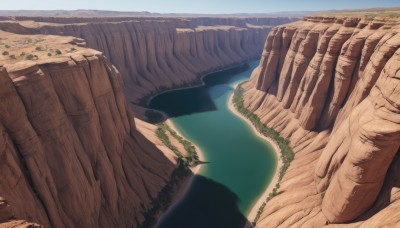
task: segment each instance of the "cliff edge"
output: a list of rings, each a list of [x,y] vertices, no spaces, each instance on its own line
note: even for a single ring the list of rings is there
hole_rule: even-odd
[[[26,36],[0,32],[0,40],[2,49],[0,72],[0,168],[2,175],[0,183],[0,222],[7,222],[0,226],[25,226],[26,222],[13,220],[22,219],[49,227],[137,227],[143,220],[143,213],[151,207],[151,201],[166,184],[177,165],[177,160],[173,153],[161,145],[154,133],[154,127],[140,121],[136,121],[125,99],[120,74],[116,69],[100,52],[82,47],[82,40],[72,37],[34,35]]]
[[[261,52],[264,39],[271,26],[297,20],[297,18],[130,18],[88,18],[0,17],[0,24],[0,131],[0,169],[3,177],[0,181],[0,227],[112,227],[137,227],[144,222],[146,213],[152,213],[159,202],[154,202],[168,185],[180,165],[176,154],[165,146],[155,133],[157,128],[136,118],[146,119],[146,101],[153,95],[166,90],[198,84],[203,74],[239,63],[255,57]]]
[[[280,132],[283,137],[288,138],[295,154],[295,158],[280,185],[278,195],[268,202],[257,224],[258,227],[319,227],[331,224],[338,224],[361,227],[398,226],[400,221],[399,200],[399,163],[400,129],[399,108],[400,32],[398,16],[372,17],[366,16],[360,17],[344,17],[324,16],[306,17],[304,20],[276,27],[270,32],[266,42],[259,67],[255,69],[249,82],[244,85],[245,93],[244,100],[247,108],[259,116],[264,123]]]
[[[167,90],[201,84],[200,78],[205,74],[228,67],[236,65],[253,58],[257,58],[261,53],[265,38],[272,27],[281,24],[290,22],[299,19],[290,17],[274,18],[147,18],[131,18],[127,17],[113,18],[78,18],[14,17],[0,21],[0,30],[21,34],[46,34],[72,36],[84,39],[88,47],[102,52],[117,68],[121,73],[124,84],[125,94],[137,117],[147,119],[145,107],[149,99],[154,95]]]

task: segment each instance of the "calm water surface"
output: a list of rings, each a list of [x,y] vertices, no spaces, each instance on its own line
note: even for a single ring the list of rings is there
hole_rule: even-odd
[[[249,62],[249,67],[242,67],[213,74],[204,78],[206,85],[201,87],[168,92],[155,97],[150,103],[150,107],[166,112],[171,118],[173,123],[182,135],[200,147],[203,152],[204,160],[210,163],[202,165],[199,173],[195,175],[189,189],[179,202],[175,204],[159,222],[156,227],[241,227],[247,222],[246,218],[252,207],[271,181],[277,165],[277,159],[271,145],[255,135],[250,126],[241,119],[231,113],[227,106],[228,97],[232,94],[234,85],[249,78],[252,71],[258,64],[259,60]]]

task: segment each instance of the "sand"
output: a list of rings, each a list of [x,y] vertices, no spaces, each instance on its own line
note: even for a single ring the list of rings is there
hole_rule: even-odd
[[[233,93],[228,100],[227,104],[230,111],[242,119],[251,126],[255,134],[259,137],[267,141],[273,148],[278,158],[278,164],[276,169],[275,174],[271,182],[263,193],[259,198],[252,208],[250,212],[247,216],[248,221],[252,222],[255,218],[258,210],[263,203],[264,203],[268,196],[272,191],[276,184],[279,180],[279,171],[283,164],[280,153],[280,149],[276,142],[258,132],[254,125],[246,118],[239,113],[234,106],[232,101]],[[176,204],[186,193],[191,185],[193,178],[200,170],[202,164],[195,167],[191,168],[193,175],[192,175],[181,183],[181,185],[174,196],[169,207],[163,212],[158,216],[160,218],[173,208]],[[181,135],[179,131],[174,125],[169,118],[165,123],[179,135],[187,140],[186,138]],[[200,161],[205,161],[204,155],[201,149],[197,145],[193,144],[196,148],[197,153]],[[246,227],[250,226],[248,223]]]
[[[183,197],[189,189],[193,180],[193,178],[200,170],[202,165],[206,165],[204,164],[198,164],[197,166],[193,167],[190,168],[192,172],[192,174],[187,178],[180,183],[171,201],[171,202],[165,210],[161,212],[156,216],[157,218],[157,222],[159,222],[161,218],[171,210]],[[169,119],[168,118],[165,122],[166,124],[180,136],[185,139],[189,141],[191,141],[181,135],[177,128],[174,126],[173,122]],[[197,154],[199,158],[199,161],[205,161],[205,159],[204,155],[202,151],[198,146],[193,143],[191,143],[195,146]]]
[[[190,140],[181,135],[178,129],[174,126],[173,122],[169,119],[165,121],[166,124],[180,136],[186,140],[191,142]],[[204,154],[200,148],[192,142],[193,145],[196,149],[197,154],[199,158],[199,161],[205,161],[205,157]],[[205,165],[203,164],[198,164],[197,166],[189,168],[192,170],[193,174],[194,175],[198,173],[201,167],[201,165]]]
[[[250,121],[237,111],[232,101],[233,97],[233,93],[228,100],[228,107],[232,113],[233,113],[242,119],[248,124],[252,127],[253,130],[256,135],[270,143],[274,150],[278,159],[278,164],[273,178],[267,188],[264,192],[259,198],[252,208],[250,212],[247,216],[247,219],[251,222],[256,218],[257,212],[260,207],[266,200],[269,195],[278,182],[279,180],[279,171],[282,166],[283,166],[283,162],[281,158],[280,149],[277,143],[270,138],[269,138],[258,132],[254,125]],[[233,86],[236,90],[237,85]]]

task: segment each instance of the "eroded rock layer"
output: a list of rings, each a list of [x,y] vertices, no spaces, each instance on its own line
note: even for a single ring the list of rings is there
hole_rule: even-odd
[[[134,107],[135,113],[140,117],[144,117],[144,110],[140,108],[150,96],[165,90],[187,86],[200,83],[200,77],[207,73],[237,64],[260,55],[267,34],[272,26],[290,22],[298,18],[188,18],[184,19],[174,18],[27,18],[16,18],[23,21],[6,21],[0,22],[0,29],[18,34],[44,34],[65,35],[83,38],[88,47],[102,51],[119,70],[123,78],[127,99]]]
[[[1,55],[0,78],[0,222],[2,227],[36,227],[37,225],[15,220],[20,219],[38,223],[46,227],[137,227],[143,220],[143,213],[151,207],[151,201],[170,179],[171,174],[176,167],[176,161],[171,151],[161,146],[154,133],[154,126],[136,120],[125,99],[119,72],[100,52],[78,46],[82,40],[70,37],[30,35],[24,36],[0,32],[1,44],[7,46],[7,54]],[[58,54],[56,49],[70,49],[69,53]],[[45,49],[35,49],[38,45]]]
[[[271,25],[286,23],[297,18],[192,18],[188,19],[166,18],[14,18],[0,18],[0,132],[0,168],[2,175],[0,182],[0,227],[37,227],[41,225],[48,227],[136,227],[144,221],[143,213],[153,206],[151,202],[170,179],[177,165],[177,159],[173,152],[166,148],[155,135],[155,126],[139,121],[135,117],[145,118],[145,110],[141,106],[150,96],[162,91],[198,83],[201,75],[209,72],[236,64],[255,57],[261,52],[265,37]],[[102,51],[94,51],[86,46]]]
[[[359,18],[310,17],[300,21],[273,28],[267,39],[259,67],[254,71],[250,81],[244,85],[245,91],[245,103],[249,109],[258,115],[263,122],[279,131],[282,136],[289,138],[295,154],[295,158],[280,185],[280,194],[272,199],[264,209],[257,227],[318,227],[330,224],[339,224],[364,227],[389,226],[398,226],[400,221],[399,182],[399,159],[396,155],[400,145],[400,91],[399,87],[400,53],[400,30],[397,19],[367,21]]]

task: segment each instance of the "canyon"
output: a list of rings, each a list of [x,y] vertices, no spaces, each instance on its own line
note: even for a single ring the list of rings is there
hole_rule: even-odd
[[[41,51],[32,52],[38,61],[23,61],[16,59],[2,60],[1,73],[1,169],[2,177],[0,186],[1,198],[0,222],[12,221],[0,226],[5,227],[25,226],[25,222],[12,219],[21,219],[39,223],[46,227],[99,227],[116,227],[135,226],[143,221],[142,213],[150,207],[150,202],[166,184],[177,165],[177,161],[173,155],[155,136],[154,127],[135,118],[125,99],[119,74],[115,67],[98,51],[80,47],[75,44],[81,41],[71,37],[33,35],[28,37],[1,32],[1,41],[10,44],[9,52],[20,51],[27,52],[39,44],[47,47],[49,52],[62,48],[74,48],[73,52],[59,55],[55,58],[48,57],[47,52]],[[37,40],[36,44],[30,43],[30,39]]]
[[[100,18],[2,17],[0,21],[0,55],[1,108],[0,167],[2,175],[0,182],[0,227],[137,227],[145,221],[145,213],[152,209],[159,194],[170,181],[180,164],[176,154],[163,144],[155,133],[158,128],[139,119],[147,119],[146,101],[152,96],[163,91],[200,84],[202,76],[213,71],[232,66],[258,56],[261,52],[266,35],[273,26],[293,21],[298,18]]]
[[[263,44],[268,33],[273,26],[297,20],[297,18],[167,18],[158,17],[150,18],[127,18],[123,17],[91,18],[28,17],[6,17],[0,24],[0,30],[20,34],[48,34],[78,37],[83,39],[87,47],[101,51],[117,68],[122,76],[126,96],[137,117],[146,119],[146,111],[143,107],[152,96],[166,90],[180,88],[200,84],[200,77],[213,71],[239,64],[247,60],[258,57],[261,53]]]
[[[244,92],[244,103],[246,108],[258,116],[263,123],[279,132],[281,136],[288,139],[295,155],[294,159],[282,180],[276,196],[269,200],[261,211],[256,227],[319,227],[336,224],[353,227],[398,227],[400,222],[399,205],[399,155],[400,138],[398,73],[400,68],[400,43],[398,14],[380,16],[361,12],[344,16],[332,14],[318,16],[306,17],[302,20],[276,27],[269,33],[260,64],[253,72],[250,80],[242,85]]]
[[[391,12],[382,16],[368,12],[334,12],[300,19],[295,17],[196,17],[52,17],[0,16],[0,131],[0,168],[2,175],[0,182],[0,227],[140,227],[146,220],[146,213],[152,210],[160,193],[169,185],[181,161],[174,151],[163,143],[156,133],[157,127],[144,121],[157,113],[147,108],[148,100],[165,91],[201,85],[203,76],[212,72],[238,65],[261,55],[261,61],[248,82],[242,84],[244,105],[265,124],[289,140],[294,156],[274,195],[260,211],[256,227],[311,227],[334,226],[366,227],[399,226],[400,191],[399,166],[400,127],[399,81],[400,55],[399,14]],[[176,148],[183,149],[177,140],[171,140]]]

